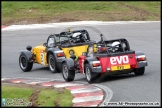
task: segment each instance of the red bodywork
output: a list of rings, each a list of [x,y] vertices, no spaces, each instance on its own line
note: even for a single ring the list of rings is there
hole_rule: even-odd
[[[127,69],[137,68],[137,63],[135,54],[127,54],[125,55],[116,56],[104,57],[98,57],[98,58],[100,61],[102,69],[102,73],[104,73],[108,71],[107,69],[108,68],[110,69],[109,72],[117,71]]]
[[[96,58],[100,61],[102,69],[101,75],[102,74],[108,71],[108,72],[119,71],[127,70],[135,68],[138,68],[137,64],[136,55],[134,54],[124,54],[126,55],[111,56],[102,57],[98,57]],[[84,67],[83,63],[86,57],[87,56],[83,56],[83,55],[78,58],[79,60],[79,64],[80,72],[83,73],[84,73],[83,71]]]
[[[83,73],[84,73],[84,64],[83,64],[86,57],[86,56],[83,55],[78,57],[79,63],[80,72]]]

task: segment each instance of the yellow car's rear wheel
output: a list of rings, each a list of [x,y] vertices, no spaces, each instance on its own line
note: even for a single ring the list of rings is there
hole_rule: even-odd
[[[69,70],[67,65],[68,64],[64,63],[62,65],[62,74],[65,81],[70,82],[68,81],[73,81],[75,76],[75,71],[73,70]]]

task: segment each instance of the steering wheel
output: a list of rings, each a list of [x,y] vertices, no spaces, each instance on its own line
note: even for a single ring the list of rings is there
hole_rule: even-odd
[[[113,53],[112,47],[106,47],[106,49],[107,49],[109,53]]]
[[[71,39],[69,39],[71,43],[75,43],[76,42],[75,39],[69,38]]]

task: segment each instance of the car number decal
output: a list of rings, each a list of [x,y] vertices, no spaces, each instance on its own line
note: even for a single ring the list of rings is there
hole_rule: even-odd
[[[131,68],[129,64],[127,65],[125,65],[113,66],[111,68],[112,71],[121,70],[130,69]]]
[[[44,54],[42,50],[40,54],[41,58],[41,64],[44,64]]]
[[[118,71],[119,70],[123,70],[124,68],[124,66],[117,66]]]

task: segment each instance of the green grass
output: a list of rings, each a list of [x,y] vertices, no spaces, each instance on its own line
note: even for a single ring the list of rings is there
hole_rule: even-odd
[[[65,106],[66,107],[72,106],[72,101],[73,97],[68,90],[65,89],[63,94],[58,94],[60,93],[56,90],[53,90],[52,93],[48,93],[52,90],[45,90],[40,92],[39,97],[38,103],[45,103],[39,106],[48,106],[46,107],[53,105],[54,106],[56,106],[52,104],[54,104],[54,100],[59,102],[58,103],[58,104],[63,107]]]
[[[64,97],[59,101],[60,105],[61,103],[63,107],[70,106],[72,106],[72,101],[73,97],[74,96],[70,95],[69,94],[69,90],[65,90],[67,89],[64,90],[65,94],[60,94],[60,97]],[[69,95],[65,95],[66,94],[67,94]]]
[[[139,20],[143,19],[148,20],[160,20],[160,11],[161,6],[160,1],[155,1],[147,2],[141,1],[143,2],[137,1],[132,1],[134,2],[126,1],[115,1],[117,2],[111,1],[100,1],[102,2],[96,1],[87,1],[81,2],[83,1],[67,1],[69,2],[63,1],[58,1],[38,2],[28,1],[30,2],[22,1],[16,1],[18,2],[10,1],[3,1],[2,4],[1,8],[2,12],[2,24],[7,24],[16,23],[22,21],[26,21],[34,23],[44,23],[49,22],[53,20],[63,21],[67,21],[74,20],[72,21],[79,20],[100,20],[104,21],[125,20]],[[147,14],[146,15],[143,11],[147,12]],[[133,7],[137,9],[129,8]]]
[[[7,98],[26,98],[30,96],[32,92],[32,89],[28,88],[21,88],[6,86],[2,86],[2,97]]]
[[[127,3],[126,1],[126,5],[127,4],[131,6],[138,7],[139,8],[147,11],[150,12],[157,14],[160,14],[160,10],[161,12],[160,7],[161,6],[160,2],[154,1],[156,2],[150,2],[142,1],[144,2],[140,1],[142,2],[129,2]]]
[[[20,100],[25,99],[27,103],[28,101],[29,103],[29,98],[28,98],[32,93],[33,90],[29,88],[20,88],[12,86],[2,86],[2,95],[1,93],[2,96],[0,97],[13,100],[16,99],[22,99]],[[9,102],[11,102],[10,100]]]
[[[58,93],[55,89],[51,94],[49,94],[49,90],[45,90],[47,91],[43,91],[39,94],[39,98],[40,97],[38,101],[39,101],[40,105],[42,103],[45,103],[39,106],[49,106],[55,102],[53,101],[58,99]],[[52,97],[50,99],[49,101],[49,97]],[[52,95],[53,97],[50,96]]]
[[[40,106],[57,106],[53,103],[57,100],[60,107],[66,106],[64,107],[68,107],[72,106],[72,101],[73,97],[71,93],[69,93],[71,92],[65,89],[64,88],[62,93],[61,94],[59,89],[53,89],[37,88],[42,91],[40,91],[38,97],[38,101],[37,105]],[[31,96],[34,90],[35,89],[27,87],[19,88],[21,87],[11,86],[3,85],[2,88],[2,98],[5,98],[13,100],[16,99],[25,99],[27,104],[29,101],[30,103]],[[36,105],[34,101],[36,100],[32,101],[32,104]],[[32,99],[37,97],[35,96]]]

